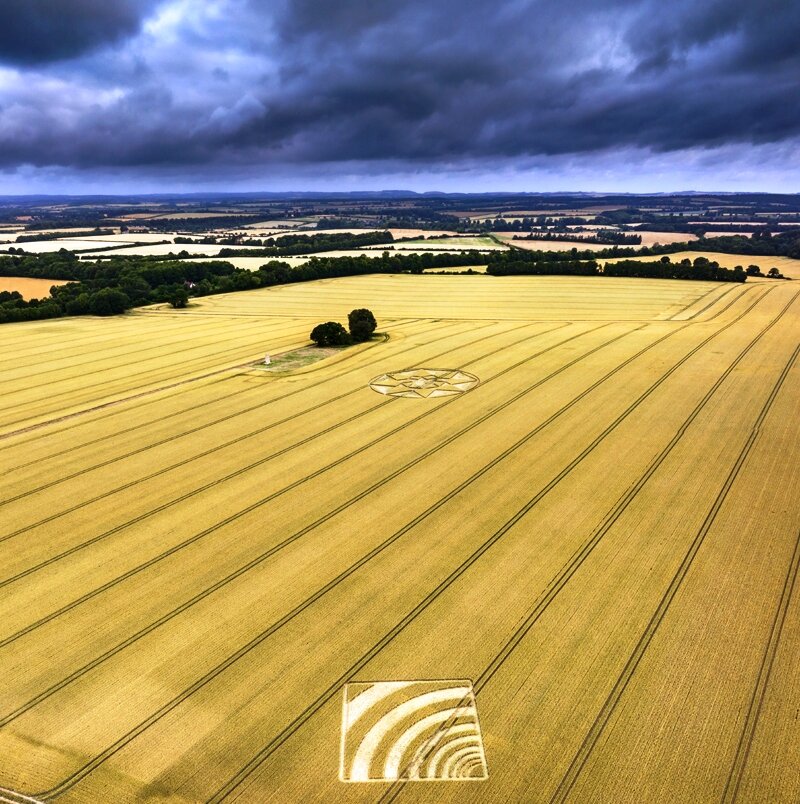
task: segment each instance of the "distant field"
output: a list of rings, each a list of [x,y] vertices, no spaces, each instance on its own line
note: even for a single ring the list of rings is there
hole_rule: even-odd
[[[52,240],[32,241],[20,243],[10,242],[4,242],[0,244],[0,251],[8,251],[8,247],[20,248],[29,253],[40,253],[53,252],[63,249],[70,251],[90,249],[99,247],[103,243],[96,240],[87,240],[75,238],[68,238],[61,240]]]
[[[481,273],[486,273],[488,265],[465,265],[456,267],[440,268],[425,269],[425,273],[442,273],[471,270],[472,272]]]
[[[229,246],[197,243],[177,244],[171,242],[164,244],[154,244],[148,243],[133,245],[106,252],[89,253],[85,256],[90,258],[94,256],[101,257],[107,257],[115,255],[158,255],[177,254],[183,251],[192,255],[216,256],[223,249],[235,249],[253,248],[245,246]],[[171,235],[163,238],[171,240]],[[92,245],[96,246],[101,245],[96,242]],[[90,249],[92,244],[88,245]],[[87,248],[84,244],[83,248]]]
[[[497,233],[497,237],[501,240],[513,246],[528,250],[543,251],[569,251],[574,248],[580,251],[593,250],[600,250],[608,248],[610,246],[599,244],[587,243],[579,240],[567,241],[545,240],[527,240],[523,239],[517,240],[513,240],[514,234],[520,233]]]
[[[330,802],[364,804],[392,795],[416,804],[544,804],[548,802],[720,802],[732,784],[743,802],[797,802],[800,797],[796,768],[800,591],[800,429],[795,421],[800,384],[800,288],[789,282],[732,284],[593,277],[472,277],[372,275],[206,297],[182,311],[156,306],[111,319],[73,318],[1,326],[0,472],[0,787],[67,804]],[[345,683],[428,679],[472,679],[488,770],[485,781],[403,785],[342,783],[338,775]],[[311,326],[359,306],[375,310],[383,337],[289,373],[269,375],[249,363],[304,346]],[[369,388],[376,376],[408,369],[461,369],[480,381],[465,393],[426,398],[391,397]]]
[[[457,250],[476,249],[500,250],[505,248],[489,237],[468,237],[460,237],[428,239],[428,238],[403,242],[395,243],[395,249],[400,250],[413,249],[417,247],[423,247],[427,249]]]
[[[656,232],[641,230],[631,232],[631,233],[640,235],[642,239],[641,246],[651,246],[657,244],[667,245],[668,244],[693,241],[697,239],[697,236],[692,234],[672,232]]]
[[[0,291],[16,291],[20,293],[24,299],[44,298],[49,296],[49,289],[53,286],[67,284],[66,280],[44,279],[38,279],[19,277],[0,277]]]

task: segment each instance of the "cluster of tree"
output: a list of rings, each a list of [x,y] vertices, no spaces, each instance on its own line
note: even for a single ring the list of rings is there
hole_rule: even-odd
[[[568,241],[579,239],[586,243],[610,245],[640,245],[642,240],[640,235],[617,230],[604,230],[596,231],[588,236],[579,235],[575,230],[559,231],[532,231],[527,236],[516,235],[512,238],[516,240]]]
[[[763,277],[774,279],[783,279],[785,278],[777,267],[771,267],[765,276],[762,272],[761,269],[758,265],[749,265],[745,272],[747,275]],[[741,266],[736,266],[736,269],[741,270]]]
[[[310,335],[310,339],[318,346],[342,346],[370,340],[377,326],[377,322],[372,312],[364,307],[351,311],[348,315],[348,330],[339,322],[330,321],[315,326]]]
[[[599,251],[571,249],[567,251],[541,251],[517,247],[506,251],[495,250],[488,258],[489,265],[507,262],[529,262],[533,263],[550,262],[558,262],[580,260],[591,260],[598,256],[626,256],[630,254],[634,255],[638,252],[633,249],[622,249],[615,247]]]
[[[0,262],[2,275],[41,278],[68,279],[67,284],[52,287],[48,298],[26,301],[17,294],[12,298],[0,299],[0,323],[89,314],[104,316],[118,314],[130,308],[158,302],[167,302],[176,307],[185,307],[191,295],[203,295],[248,289],[262,285],[250,272],[237,270],[229,263],[220,261],[198,262],[173,262],[155,261],[144,258],[116,258],[102,262],[81,262],[69,251],[55,254],[15,257]]]
[[[783,256],[800,260],[800,229],[789,229],[773,235],[768,231],[756,231],[750,238],[739,235],[704,238],[688,243],[688,250],[716,251],[724,253],[748,255]],[[687,250],[685,243],[680,250]]]
[[[487,268],[487,274],[496,276],[511,275],[545,275],[622,276],[626,277],[746,282],[747,274],[739,265],[734,269],[721,268],[717,262],[699,256],[694,262],[686,258],[679,263],[672,263],[667,255],[659,261],[649,262],[633,260],[623,260],[613,263],[606,263],[602,269],[596,260],[564,260],[561,254],[561,259],[523,260],[514,261],[500,260],[490,262]]]
[[[147,218],[142,221],[151,231],[166,232],[172,232],[178,230],[189,232],[207,233],[208,229],[235,228],[263,220],[263,214],[228,214],[217,216],[213,215],[195,218],[182,217],[178,215],[170,217]]]
[[[446,229],[454,231],[471,231],[475,229],[463,219],[446,213],[428,209],[413,209],[403,210],[396,208],[378,208],[369,210],[370,216],[341,214],[327,214],[317,222],[317,228],[325,229],[332,228],[359,228],[376,227],[385,228],[440,229]]]
[[[697,257],[693,262],[687,258],[678,263],[672,263],[667,255],[659,261],[649,262],[633,260],[623,260],[613,263],[607,263],[602,272],[606,276],[714,281],[745,282],[748,277],[740,265],[733,269],[723,268],[716,262],[703,257]]]
[[[316,234],[307,235],[296,234],[284,235],[266,240],[265,247],[256,249],[221,249],[218,256],[223,257],[243,256],[272,257],[299,255],[346,249],[355,249],[359,247],[389,244],[393,242],[393,235],[387,231],[370,231],[356,234],[348,233]]]
[[[535,222],[533,218],[526,216],[515,220],[503,217],[487,218],[480,223],[480,228],[486,231],[507,232],[514,232],[527,231],[533,228]]]
[[[468,251],[456,254],[436,252],[409,254],[398,252],[391,253],[387,251],[380,256],[361,255],[349,257],[313,257],[302,265],[292,268],[284,262],[272,261],[260,267],[254,274],[260,278],[264,286],[368,274],[387,274],[408,273],[419,274],[428,269],[480,265],[485,261],[485,256]]]

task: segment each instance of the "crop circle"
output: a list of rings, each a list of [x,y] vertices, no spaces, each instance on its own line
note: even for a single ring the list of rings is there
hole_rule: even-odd
[[[469,391],[479,383],[478,377],[459,369],[412,368],[383,374],[370,381],[370,388],[378,393],[392,397],[419,398],[423,399],[458,395]]]

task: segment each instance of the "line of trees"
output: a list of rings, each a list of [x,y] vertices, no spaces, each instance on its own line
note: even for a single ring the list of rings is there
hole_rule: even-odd
[[[389,231],[370,231],[362,233],[292,234],[266,239],[262,248],[246,249],[221,249],[218,256],[223,257],[245,256],[268,257],[288,256],[344,249],[353,249],[369,246],[389,244],[395,240]]]
[[[696,258],[693,262],[687,258],[678,263],[671,262],[667,256],[658,261],[648,262],[633,260],[623,260],[612,263],[606,263],[603,270],[604,276],[676,279],[707,281],[720,281],[745,282],[748,277],[740,265],[733,269],[721,267],[717,262],[701,257]]]
[[[380,256],[362,256],[334,258],[314,257],[303,265],[293,268],[284,262],[272,260],[255,271],[240,269],[223,260],[188,261],[129,255],[91,262],[79,260],[71,251],[62,251],[37,255],[13,255],[0,260],[0,276],[67,280],[67,284],[51,287],[49,297],[39,300],[24,300],[19,293],[0,301],[0,323],[42,319],[73,315],[109,315],[121,313],[128,309],[154,303],[169,303],[177,308],[186,306],[192,297],[246,290],[282,284],[375,273],[421,273],[428,268],[459,267],[477,263],[483,257],[467,252],[456,254],[427,253],[423,254],[384,253]]]
[[[686,258],[679,263],[672,263],[667,255],[659,261],[651,262],[628,260],[605,264],[602,268],[596,260],[499,261],[488,265],[487,273],[494,276],[513,275],[561,275],[606,276],[714,281],[745,282],[748,274],[739,266],[734,269],[723,268],[716,262],[700,256],[694,262]]]
[[[556,231],[534,231],[525,236],[515,235],[512,240],[572,241],[577,240],[588,243],[610,245],[640,245],[642,240],[641,235],[614,230],[597,230],[589,236],[584,236],[574,230]]]

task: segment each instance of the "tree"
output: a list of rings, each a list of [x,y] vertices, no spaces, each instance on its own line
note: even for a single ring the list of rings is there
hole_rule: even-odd
[[[361,342],[368,341],[372,336],[377,326],[377,322],[372,312],[365,308],[359,308],[350,312],[348,316],[348,323],[350,335],[355,342]]]
[[[66,307],[66,313],[69,315],[88,315],[91,311],[91,297],[86,293],[81,293],[75,298],[67,302]]]
[[[189,299],[189,295],[186,289],[178,287],[174,289],[168,300],[170,305],[174,308],[184,308],[187,306]]]
[[[90,303],[90,312],[95,315],[106,316],[120,314],[130,307],[131,303],[128,297],[120,290],[113,288],[103,288],[92,295]]]
[[[310,335],[311,340],[315,342],[318,347],[347,345],[352,342],[352,338],[342,325],[338,322],[329,321],[315,326]]]
[[[747,275],[755,276],[761,275],[761,270],[759,266],[755,265],[749,265],[746,271]]]
[[[783,276],[777,267],[773,267],[769,269],[767,276],[771,278],[781,279]]]

